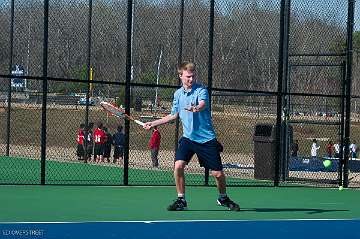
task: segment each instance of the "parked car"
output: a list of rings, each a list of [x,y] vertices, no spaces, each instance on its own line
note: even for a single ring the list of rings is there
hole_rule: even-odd
[[[86,105],[86,97],[83,97],[79,99],[78,104],[81,105]],[[89,98],[89,105],[95,105],[95,100],[93,98]]]

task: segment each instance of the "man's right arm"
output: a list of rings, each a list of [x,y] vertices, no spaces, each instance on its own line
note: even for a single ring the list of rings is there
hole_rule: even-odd
[[[174,120],[178,117],[178,113],[177,113],[173,115],[171,114],[167,115],[160,119],[150,122],[145,123],[145,125],[143,127],[146,129],[150,129],[156,126],[162,125]]]

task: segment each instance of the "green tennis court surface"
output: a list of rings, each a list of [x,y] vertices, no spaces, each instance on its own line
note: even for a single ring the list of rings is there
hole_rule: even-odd
[[[53,222],[134,221],[190,220],[253,220],[276,219],[351,219],[360,218],[360,208],[359,203],[360,191],[351,189],[342,191],[333,189],[301,188],[229,188],[228,192],[232,199],[238,202],[241,206],[241,212],[232,212],[216,205],[216,187],[187,187],[188,211],[178,212],[172,212],[166,211],[166,207],[175,198],[175,187],[159,187],[85,186],[0,186],[0,222]]]
[[[22,235],[32,235],[23,238],[135,238],[220,238],[224,236],[228,238],[288,238],[298,239],[303,238],[356,238],[357,232],[360,222],[360,208],[358,202],[360,190],[348,189],[341,191],[333,189],[302,187],[228,187],[228,195],[241,206],[241,212],[233,212],[216,205],[217,193],[216,187],[193,186],[187,188],[188,211],[170,212],[165,209],[176,197],[175,186],[102,186],[18,185],[1,185],[0,190],[0,238],[18,238]],[[46,184],[122,184],[123,171],[121,167],[88,164],[62,161],[46,161]],[[3,183],[9,182],[40,184],[40,160],[2,157],[0,161],[0,178]],[[172,170],[129,169],[129,177],[134,184],[159,183],[172,182]],[[203,175],[190,174],[187,181],[203,183]],[[228,177],[231,182],[240,182],[242,179]],[[282,232],[278,234],[280,227]]]

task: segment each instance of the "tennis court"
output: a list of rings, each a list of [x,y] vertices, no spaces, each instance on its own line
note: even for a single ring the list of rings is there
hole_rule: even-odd
[[[24,237],[28,238],[81,238],[140,238],[175,238],[181,236],[195,236],[215,238],[222,235],[231,238],[267,238],[320,238],[344,238],[348,236],[352,238],[360,238],[356,228],[360,225],[360,208],[358,202],[360,191],[351,189],[340,191],[336,189],[282,187],[278,188],[265,188],[261,187],[247,188],[228,188],[229,195],[241,205],[241,212],[230,211],[216,205],[216,187],[187,187],[188,211],[174,212],[167,211],[166,207],[176,195],[173,187],[79,186],[0,186],[0,217],[2,233],[2,238],[20,238],[15,236],[6,235],[6,232],[18,233],[23,230],[30,234],[32,229],[42,234],[38,237]]]
[[[0,187],[0,228],[2,232],[1,238],[145,238],[175,238],[181,235],[215,238],[224,234],[232,238],[243,235],[247,238],[264,238],[270,234],[279,238],[302,238],[307,235],[317,235],[317,238],[333,238],[347,235],[357,239],[356,228],[360,223],[359,190],[351,189],[340,190],[333,188],[296,187],[292,185],[279,187],[228,187],[228,194],[241,205],[241,212],[230,211],[216,204],[217,194],[216,187],[197,186],[187,187],[187,198],[189,210],[180,212],[170,212],[165,209],[177,195],[174,186],[122,186],[123,168],[109,165],[97,165],[72,162],[46,161],[46,185],[39,185],[40,175],[40,160],[27,158],[1,157],[0,164],[1,179],[3,183],[16,181],[20,184],[26,182],[33,185],[4,185]],[[133,183],[145,184],[151,182],[163,183],[172,178],[172,170],[150,170],[133,168],[128,171],[137,177]],[[203,180],[203,174],[189,174],[189,178],[195,182]],[[227,179],[233,183],[244,183],[244,179],[230,177]],[[331,228],[325,232],[318,228]],[[256,185],[256,180],[252,180],[251,185]],[[99,184],[97,186],[85,184]],[[210,186],[215,182],[210,181]],[[261,232],[256,228],[262,228]]]

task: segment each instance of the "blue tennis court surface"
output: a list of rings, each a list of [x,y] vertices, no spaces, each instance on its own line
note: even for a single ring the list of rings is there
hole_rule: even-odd
[[[144,238],[148,239],[183,238],[245,238],[260,239],[271,238],[282,239],[327,238],[347,238],[356,239],[360,238],[360,220],[316,220],[291,220],[231,221],[158,221],[110,222],[56,223],[6,223],[0,224],[1,233],[0,238],[8,239],[19,238],[25,239],[44,238],[48,239],[71,238],[85,238],[89,239],[108,238],[114,238],[135,239]]]

